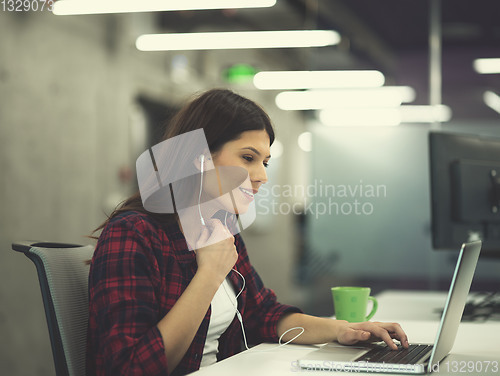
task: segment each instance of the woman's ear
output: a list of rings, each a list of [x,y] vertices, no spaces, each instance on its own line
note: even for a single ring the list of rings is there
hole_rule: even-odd
[[[208,169],[212,169],[214,168],[212,160],[212,157],[208,151],[204,152],[206,153],[200,153],[196,159],[193,162],[197,170],[201,171],[203,165],[203,170],[205,171]]]

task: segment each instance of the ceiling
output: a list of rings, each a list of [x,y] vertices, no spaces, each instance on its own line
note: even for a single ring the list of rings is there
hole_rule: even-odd
[[[300,29],[334,29],[342,35],[342,41],[338,46],[310,49],[305,55],[303,51],[290,49],[274,52],[287,55],[288,69],[379,69],[386,75],[386,84],[409,85],[416,89],[417,97],[413,104],[429,104],[429,37],[431,6],[436,5],[441,14],[442,50],[442,103],[449,105],[453,112],[453,119],[467,121],[475,119],[500,120],[500,115],[485,105],[482,96],[486,89],[500,93],[500,75],[479,75],[472,69],[472,60],[481,57],[500,57],[500,1],[493,0],[279,0],[273,8],[185,12],[167,12],[159,14],[158,27],[165,31],[185,32],[202,31]]]

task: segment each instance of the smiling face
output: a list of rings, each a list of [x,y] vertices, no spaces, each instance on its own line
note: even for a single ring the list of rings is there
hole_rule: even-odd
[[[224,167],[229,166],[234,166],[242,168],[248,172],[248,179],[241,184],[238,188],[232,191],[235,202],[236,210],[228,197],[224,197],[221,202],[227,211],[241,214],[248,209],[248,206],[263,183],[267,183],[266,165],[267,167],[270,157],[270,139],[266,130],[253,130],[243,132],[239,138],[225,143],[219,151],[213,154],[213,159],[214,165],[219,172],[225,171]],[[209,196],[215,198],[220,196],[220,192],[218,188],[218,184],[208,182],[205,186],[204,193]]]

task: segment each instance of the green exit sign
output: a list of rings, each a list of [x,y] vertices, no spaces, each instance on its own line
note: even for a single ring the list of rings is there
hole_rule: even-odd
[[[232,83],[244,83],[252,81],[254,76],[257,72],[256,68],[250,65],[246,64],[236,64],[226,69],[223,74],[226,81]]]

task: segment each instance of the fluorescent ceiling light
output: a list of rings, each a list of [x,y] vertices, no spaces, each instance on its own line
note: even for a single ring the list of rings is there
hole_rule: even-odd
[[[263,48],[281,48],[304,47],[319,47],[337,44],[340,40],[340,36],[337,32],[329,30],[291,30],[287,31],[259,31],[225,32],[191,33],[153,34],[142,35],[137,38],[136,47],[142,51],[191,50],[232,49]]]
[[[265,71],[259,72],[255,75],[253,80],[254,84],[258,89],[265,90],[280,90],[303,89],[336,88],[369,87],[379,87],[383,85],[385,81],[385,77],[381,72],[372,70],[361,70],[357,71]]]
[[[495,93],[491,91],[485,91],[483,95],[483,99],[486,105],[495,111],[499,113],[500,113],[500,97]]]
[[[330,126],[395,126],[400,124],[400,117],[397,109],[393,108],[361,109],[348,109],[345,108],[341,109],[332,109],[319,111],[319,120],[324,124]]]
[[[282,92],[277,95],[275,100],[276,104],[280,109],[287,110],[310,110],[330,108],[339,108],[347,107],[351,108],[368,107],[398,107],[404,102],[412,102],[415,98],[415,92],[413,88],[406,86],[387,86],[387,87],[360,89],[295,91],[288,91]]]
[[[484,74],[491,74],[500,73],[500,58],[481,58],[483,59],[478,59],[474,60],[473,65],[474,68],[477,73]]]
[[[451,117],[451,109],[447,106],[443,105],[433,106],[402,106],[398,108],[365,108],[349,109],[345,108],[339,109],[330,109],[319,111],[319,118],[322,123],[329,126],[396,126],[402,123],[429,123],[450,121]]]
[[[270,7],[276,4],[276,0],[177,0],[61,0],[55,2],[53,8],[53,14],[60,15],[102,14],[111,13],[145,12],[168,11],[193,10],[210,9],[226,9],[247,8]]]
[[[412,105],[410,106],[401,106],[399,110],[401,117],[401,123],[423,123],[446,122],[451,120],[452,114],[450,107],[443,105]]]

